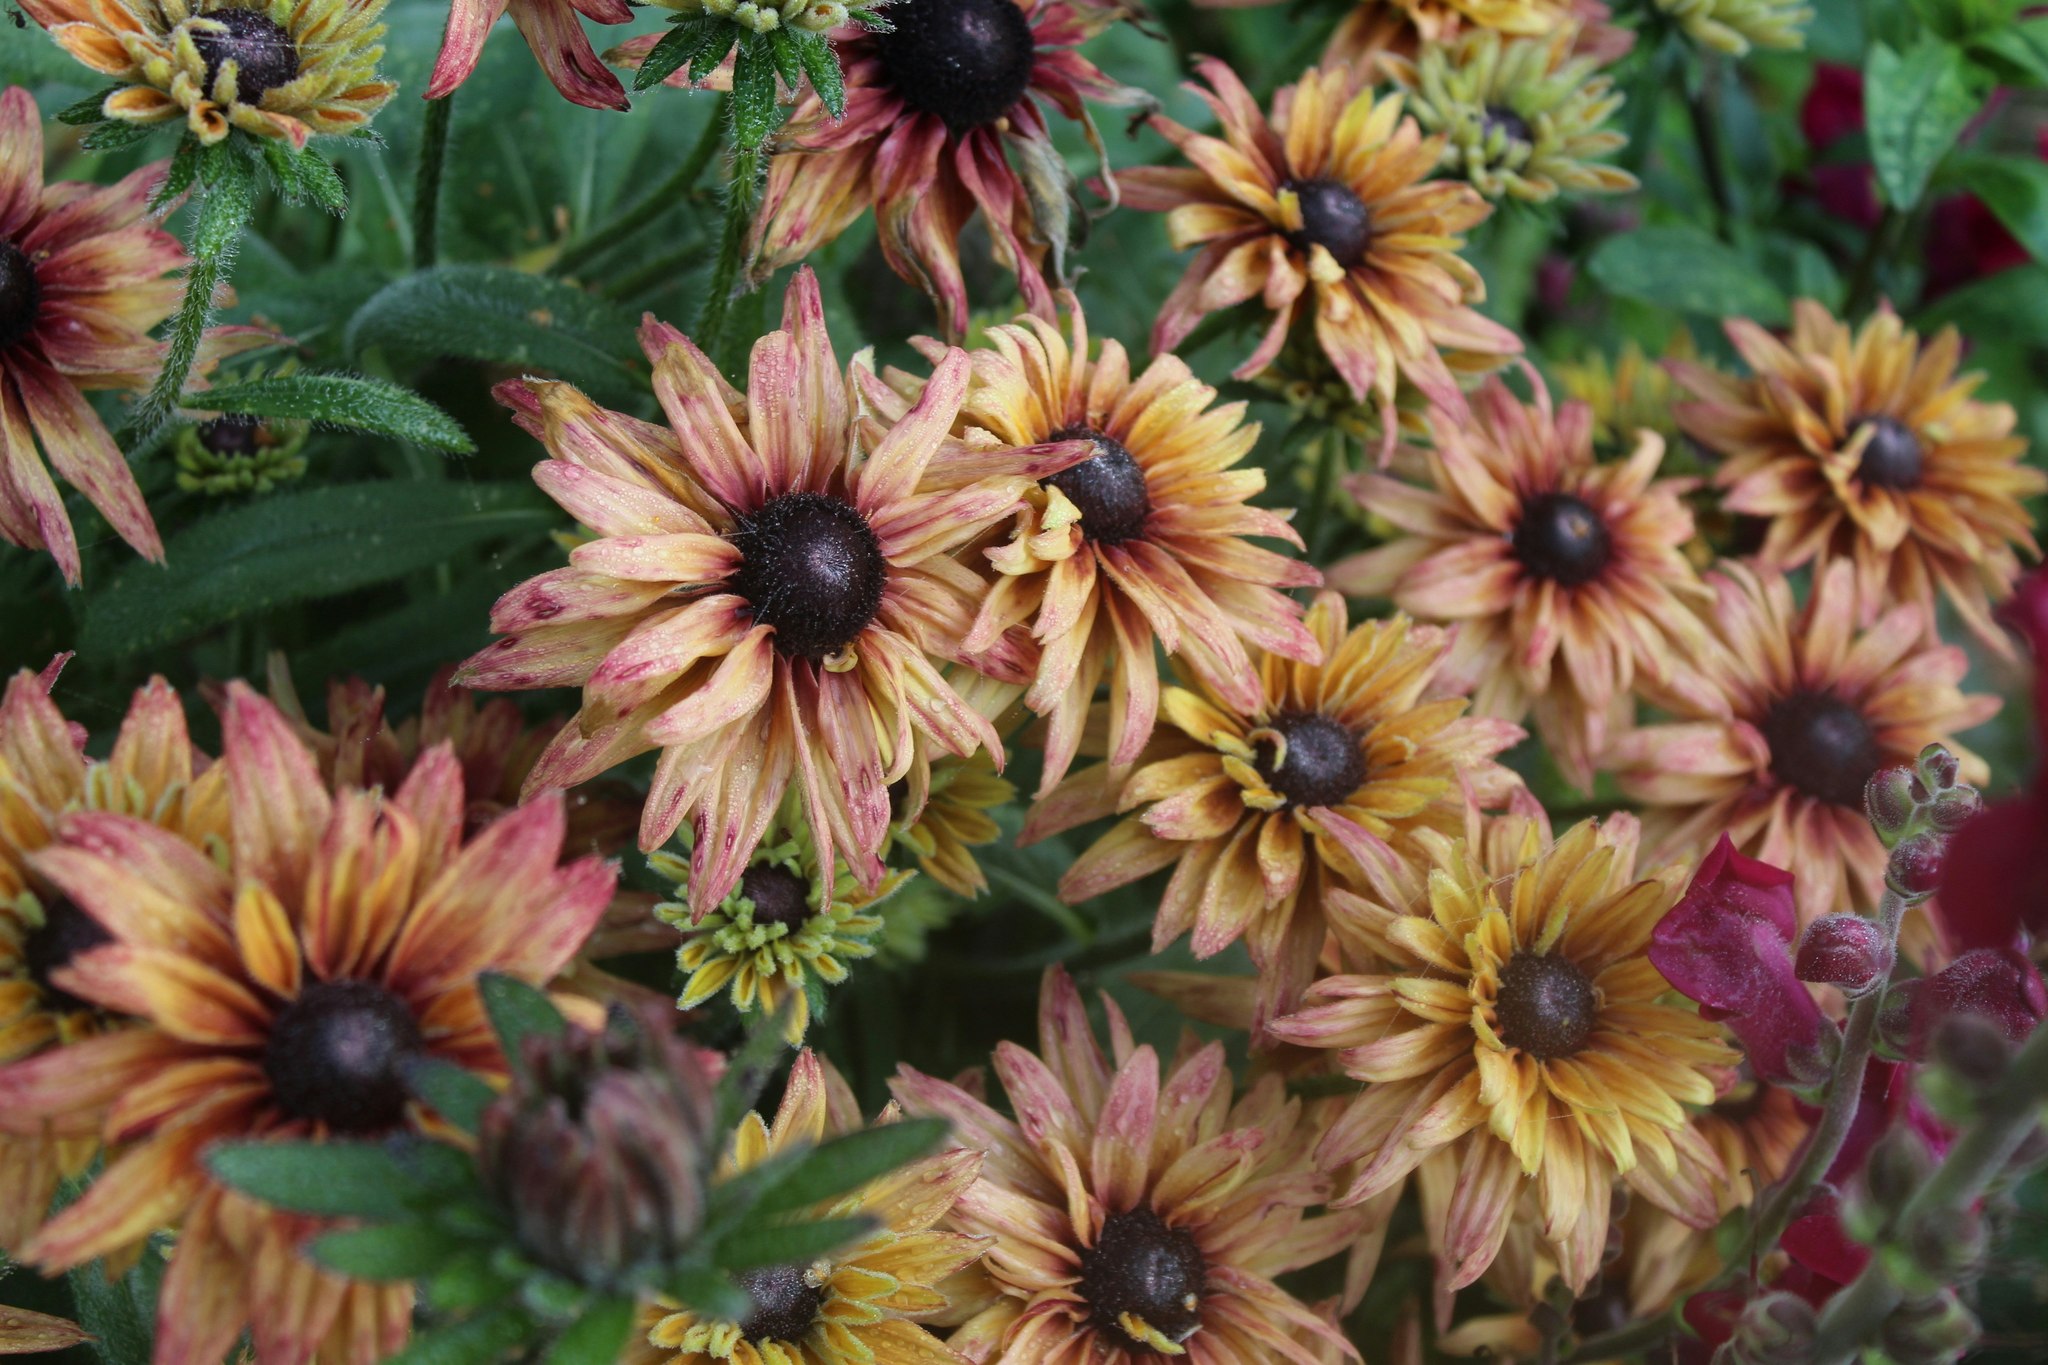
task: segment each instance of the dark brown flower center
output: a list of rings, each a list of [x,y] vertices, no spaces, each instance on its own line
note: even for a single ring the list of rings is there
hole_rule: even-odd
[[[203,15],[221,27],[192,33],[194,45],[205,64],[205,89],[210,94],[223,65],[232,60],[236,66],[236,101],[255,105],[266,91],[291,83],[299,74],[299,57],[289,32],[270,18],[252,9],[222,8]]]
[[[12,242],[0,240],[0,351],[13,346],[27,337],[35,325],[39,312],[41,293],[33,265],[24,251]]]
[[[1186,1340],[1201,1326],[1200,1310],[1207,1264],[1195,1239],[1188,1232],[1168,1226],[1152,1209],[1141,1207],[1107,1216],[1093,1247],[1082,1250],[1080,1291],[1094,1312],[1097,1323],[1142,1351],[1145,1345],[1126,1334],[1118,1321],[1128,1313],[1177,1344]]]
[[[79,1011],[97,1008],[51,982],[52,973],[71,964],[77,957],[113,942],[111,933],[67,897],[56,896],[44,905],[45,924],[28,935],[22,949],[22,965],[28,977],[42,990],[47,1007],[54,1011]]]
[[[1533,131],[1527,120],[1514,110],[1501,106],[1486,106],[1481,115],[1481,138],[1490,138],[1495,131],[1503,133],[1509,142],[1529,145],[1534,143]]]
[[[734,1277],[753,1303],[753,1309],[739,1325],[742,1336],[751,1342],[777,1341],[798,1342],[816,1322],[825,1297],[820,1289],[810,1283],[802,1266],[778,1265],[742,1271]]]
[[[196,435],[201,446],[213,454],[224,456],[248,456],[254,454],[259,446],[258,436],[262,425],[260,418],[244,414],[227,414],[202,424],[198,427]]]
[[[1590,981],[1576,964],[1558,955],[1517,952],[1503,967],[1494,1004],[1500,1040],[1539,1059],[1550,1060],[1571,1056],[1583,1046],[1596,1019],[1597,1003]]]
[[[1529,573],[1573,588],[1597,578],[1611,558],[1612,543],[1609,531],[1600,514],[1582,499],[1567,493],[1546,493],[1527,501],[1512,537],[1512,550]]]
[[[1771,772],[1781,781],[1814,798],[1847,807],[1861,806],[1865,787],[1882,762],[1881,751],[1871,725],[1855,706],[1834,694],[1813,692],[1793,695],[1774,703],[1759,727],[1771,751]]]
[[[798,875],[781,866],[755,865],[745,869],[739,891],[753,903],[751,918],[756,925],[779,924],[793,931],[811,916],[805,883]]]
[[[1356,792],[1366,778],[1366,762],[1357,735],[1338,721],[1316,713],[1283,714],[1268,725],[1286,739],[1284,759],[1276,767],[1274,760],[1278,747],[1264,739],[1257,745],[1255,766],[1262,777],[1292,805],[1306,807],[1339,805]]]
[[[1349,186],[1328,177],[1289,182],[1283,187],[1296,193],[1302,218],[1302,228],[1287,235],[1295,248],[1306,251],[1313,245],[1322,245],[1341,267],[1352,268],[1364,262],[1372,237],[1371,215],[1364,201]]]
[[[1868,430],[1870,434],[1855,474],[1856,480],[1867,486],[1901,490],[1918,487],[1924,474],[1924,448],[1918,436],[1905,424],[1890,416],[1876,415],[1859,419],[1851,424],[1851,437]]]
[[[262,1062],[278,1107],[291,1118],[324,1123],[337,1133],[371,1134],[393,1127],[402,1119],[407,1098],[401,1065],[422,1048],[421,1032],[409,1008],[387,989],[367,981],[345,979],[312,983],[275,1018]]]
[[[890,84],[911,107],[938,117],[956,134],[997,122],[1023,99],[1035,68],[1035,36],[1023,9],[1013,0],[899,0],[883,12],[895,31],[875,35],[873,40]]]
[[[1052,434],[1051,441],[1091,440],[1097,452],[1094,456],[1043,481],[1045,485],[1059,489],[1081,513],[1083,534],[1092,542],[1114,546],[1142,535],[1151,510],[1143,469],[1128,449],[1114,438],[1089,427],[1071,427]]]
[[[742,551],[743,561],[733,580],[733,590],[750,603],[756,620],[775,629],[775,645],[783,654],[817,661],[841,650],[876,617],[886,580],[886,564],[876,535],[858,509],[840,499],[811,492],[794,492],[778,497],[742,522],[728,537]]]

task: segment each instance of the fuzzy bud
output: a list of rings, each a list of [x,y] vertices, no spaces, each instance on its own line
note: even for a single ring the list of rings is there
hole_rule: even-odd
[[[1750,1301],[1744,1308],[1727,1347],[1731,1359],[1745,1365],[1802,1365],[1811,1359],[1817,1323],[1813,1307],[1795,1294],[1773,1291]]]
[[[1946,859],[1947,838],[1931,832],[1922,832],[1903,840],[1892,849],[1886,871],[1887,884],[1899,895],[1911,901],[1918,901],[1932,894],[1939,887]]]
[[[2029,958],[2013,949],[1977,949],[1964,953],[1929,979],[1921,1001],[1923,1025],[1946,1015],[1966,1013],[1987,1017],[2012,1044],[2024,1043],[2048,1011],[2048,988]]]
[[[656,1007],[635,1015],[616,1009],[602,1032],[573,1028],[560,1037],[529,1036],[512,1087],[486,1110],[480,1127],[478,1161],[485,1183],[507,1207],[522,1250],[539,1264],[586,1287],[614,1290],[631,1286],[639,1272],[680,1258],[699,1231],[714,1140],[711,1133],[719,1058],[674,1036],[672,1011]]]
[[[1937,793],[1948,790],[1956,785],[1959,772],[1959,760],[1940,743],[1931,743],[1923,748],[1917,759],[1917,767],[1921,779],[1930,790]]]
[[[1886,989],[1877,1023],[1875,1045],[1879,1055],[1890,1061],[1905,1061],[1913,1055],[1916,1022],[1920,1014],[1918,1000],[1927,983],[1921,977],[1892,983]]]
[[[1973,1208],[1932,1208],[1903,1229],[1903,1240],[1912,1264],[1931,1289],[1973,1281],[1982,1271],[1987,1249],[1987,1236],[1981,1215]]]
[[[1890,974],[1894,953],[1879,924],[1852,914],[1834,914],[1815,920],[1802,935],[1795,961],[1795,972],[1803,982],[1836,986],[1853,999],[1881,987]]]
[[[1889,1128],[1872,1148],[1860,1175],[1858,1191],[1861,1202],[1877,1215],[1880,1226],[1887,1226],[1917,1192],[1933,1170],[1934,1158],[1924,1137],[1908,1122]]]
[[[1977,1341],[1980,1328],[1975,1318],[1952,1291],[1946,1291],[1898,1307],[1885,1319],[1878,1332],[1883,1352],[1899,1365],[1943,1365],[1957,1360]]]
[[[1927,808],[1926,815],[1929,822],[1936,831],[1946,834],[1952,834],[1959,830],[1983,810],[1982,797],[1974,787],[1958,786],[1939,794]]]
[[[1832,1077],[1841,1051],[1841,1035],[1834,1027],[1824,1027],[1810,1038],[1789,1046],[1785,1053],[1785,1082],[1796,1089],[1814,1090],[1824,1086]]]
[[[811,32],[829,32],[848,23],[848,13],[846,5],[838,0],[786,0],[782,18],[791,27]]]
[[[1881,769],[1871,776],[1866,786],[1864,798],[1866,813],[1874,829],[1888,849],[1911,829],[1918,812],[1915,789],[1919,785],[1911,769],[1902,765]]]

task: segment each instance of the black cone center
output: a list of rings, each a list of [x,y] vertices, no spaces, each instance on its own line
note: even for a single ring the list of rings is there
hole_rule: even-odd
[[[1096,455],[1043,481],[1046,485],[1060,490],[1082,514],[1081,529],[1088,540],[1107,545],[1118,545],[1143,534],[1151,508],[1143,470],[1131,452],[1116,439],[1091,428],[1080,427],[1060,430],[1049,439],[1056,441],[1088,439],[1094,443]]]
[[[1015,0],[899,0],[884,12],[894,31],[873,38],[890,85],[912,107],[941,119],[956,134],[995,123],[1023,99],[1033,73],[1035,37],[1024,11]]]
[[[780,866],[757,865],[748,867],[741,878],[740,891],[753,903],[752,920],[756,925],[779,924],[793,931],[811,916],[805,882],[796,874]]]
[[[778,497],[742,522],[729,538],[742,551],[743,561],[733,580],[733,590],[752,604],[756,620],[775,629],[775,644],[782,653],[817,661],[839,651],[875,618],[885,585],[886,567],[878,539],[858,509],[834,497],[798,491]]]
[[[1881,752],[1873,729],[1858,709],[1845,700],[1827,693],[1802,693],[1775,703],[1759,727],[1772,753],[1771,771],[1778,779],[1814,798],[1847,807],[1861,806],[1866,785],[1881,763]]]
[[[258,436],[261,426],[261,419],[247,414],[227,414],[201,424],[197,431],[197,439],[202,447],[215,455],[247,457],[254,454],[259,447]]]
[[[373,983],[354,979],[311,983],[274,1021],[262,1062],[278,1106],[292,1118],[324,1123],[336,1132],[357,1134],[377,1132],[395,1126],[403,1117],[407,1097],[401,1065],[422,1047],[422,1035],[408,1007],[392,993]]]
[[[1593,989],[1582,969],[1564,957],[1517,952],[1502,969],[1495,1004],[1498,1032],[1502,1041],[1541,1060],[1569,1057],[1583,1046],[1595,1020],[1597,1006]]]
[[[1265,739],[1257,744],[1255,766],[1262,777],[1292,805],[1304,807],[1340,805],[1358,790],[1366,775],[1366,762],[1356,734],[1338,721],[1320,714],[1293,714],[1276,717],[1269,725],[1286,739],[1284,760],[1275,766],[1274,759],[1278,746]]]
[[[1296,193],[1303,222],[1300,230],[1288,234],[1290,241],[1303,252],[1313,245],[1322,245],[1340,265],[1348,269],[1364,262],[1372,237],[1371,214],[1363,201],[1350,187],[1329,178],[1290,182],[1286,187]]]
[[[1483,138],[1490,138],[1495,131],[1503,133],[1509,142],[1529,145],[1534,143],[1533,131],[1525,118],[1513,110],[1502,106],[1486,106],[1481,117],[1481,133]]]
[[[67,897],[57,896],[46,904],[44,925],[29,934],[22,950],[22,964],[27,976],[43,990],[47,1007],[53,1011],[87,1011],[96,1007],[52,983],[51,975],[84,954],[114,942],[108,931]]]
[[[41,294],[32,263],[24,252],[12,242],[0,241],[0,350],[13,346],[28,336],[38,317]]]
[[[1579,497],[1564,493],[1549,493],[1528,500],[1513,534],[1512,549],[1529,573],[1568,586],[1580,586],[1598,576],[1610,560],[1612,545],[1609,529],[1597,511]]]
[[[1851,425],[1852,436],[1867,429],[1870,433],[1854,477],[1864,485],[1892,489],[1909,489],[1918,486],[1923,476],[1924,448],[1919,438],[1909,427],[1892,417],[1880,415],[1863,418]]]
[[[1197,1331],[1207,1263],[1191,1234],[1169,1226],[1147,1206],[1107,1216],[1094,1246],[1083,1250],[1080,1288],[1101,1327],[1114,1332],[1142,1351],[1144,1345],[1124,1332],[1118,1320],[1128,1313],[1176,1343],[1184,1341]]]
[[[194,45],[205,62],[205,88],[209,95],[224,64],[232,60],[236,65],[237,102],[255,105],[266,91],[291,83],[299,74],[298,54],[288,31],[266,16],[251,9],[223,8],[203,15],[221,26],[218,30],[193,31]]]
[[[750,1342],[779,1341],[798,1342],[816,1323],[823,1300],[822,1290],[810,1283],[802,1266],[778,1265],[742,1271],[734,1277],[753,1303],[753,1309],[740,1324],[741,1335]]]

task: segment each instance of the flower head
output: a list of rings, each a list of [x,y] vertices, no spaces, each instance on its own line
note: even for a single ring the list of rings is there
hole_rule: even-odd
[[[2022,500],[2048,490],[2048,474],[2026,464],[2012,406],[1973,400],[1982,375],[1955,375],[1963,341],[1949,328],[1925,345],[1887,308],[1855,330],[1809,299],[1797,303],[1792,334],[1782,341],[1747,321],[1730,321],[1727,335],[1755,373],[1747,380],[1690,364],[1673,366],[1677,380],[1699,400],[1676,409],[1686,433],[1725,458],[1713,476],[1729,510],[1769,520],[1760,560],[1787,572],[1811,561],[1854,565],[1858,624],[1869,625],[1887,607],[1923,604],[1931,637],[1936,591],[1949,600],[1981,640],[2005,652],[2011,647],[1991,619],[1989,602],[2008,594],[2019,572],[2018,550],[2039,554]]]
[[[579,20],[614,25],[632,23],[635,9],[624,0],[451,0],[443,41],[423,96],[431,100],[449,97],[473,73],[481,57],[485,39],[496,21],[508,12],[550,81],[565,99],[588,108],[626,110],[630,104],[620,80],[601,62]]]
[[[1476,713],[1516,721],[1528,714],[1566,776],[1584,788],[1612,729],[1627,722],[1630,692],[1639,682],[1677,688],[1685,679],[1684,657],[1700,631],[1686,603],[1706,595],[1681,548],[1693,535],[1693,519],[1681,500],[1686,481],[1655,478],[1666,449],[1654,432],[1639,432],[1628,459],[1603,464],[1594,459],[1590,410],[1578,401],[1553,409],[1547,390],[1536,380],[1534,402],[1521,404],[1503,383],[1493,379],[1478,393],[1471,421],[1440,409],[1430,415],[1435,447],[1403,455],[1412,482],[1372,472],[1356,476],[1350,487],[1362,505],[1406,534],[1331,568],[1332,585],[1354,596],[1387,596],[1418,619],[1458,625],[1445,685],[1473,692]]]
[[[85,731],[66,720],[49,694],[63,660],[41,674],[23,670],[10,679],[0,700],[0,1066],[117,1029],[123,1018],[69,992],[54,978],[76,960],[111,941],[101,924],[33,866],[32,857],[48,845],[69,812],[115,812],[152,822],[198,850],[212,850],[225,832],[225,792],[220,773],[189,741],[181,699],[160,677],[136,692],[108,758],[99,761],[85,756]],[[93,1131],[0,1133],[0,1245],[15,1253],[43,1219],[62,1176],[81,1175],[100,1147]]]
[[[48,1271],[79,1266],[165,1224],[181,1225],[159,1301],[158,1360],[219,1359],[248,1325],[259,1359],[300,1362],[331,1346],[342,1359],[390,1353],[408,1331],[410,1289],[345,1280],[314,1268],[296,1253],[318,1222],[272,1211],[216,1186],[201,1163],[207,1146],[228,1139],[364,1137],[405,1128],[417,1120],[401,1075],[407,1060],[424,1054],[500,1075],[505,1067],[477,992],[476,976],[487,969],[542,984],[569,962],[610,899],[617,869],[594,858],[562,865],[563,801],[549,794],[464,840],[461,770],[446,747],[428,755],[396,794],[329,790],[281,713],[242,684],[230,685],[223,728],[229,839],[219,862],[164,827],[128,814],[81,811],[59,821],[54,842],[28,858],[31,871],[94,920],[106,942],[51,974],[55,986],[137,1024],[0,1067],[0,1127],[18,1133],[95,1134],[122,1151],[77,1202],[49,1221],[19,1253]]]
[[[265,493],[304,476],[308,466],[302,451],[311,429],[306,422],[267,419],[241,414],[223,414],[180,428],[175,439],[174,454],[178,469],[177,483],[182,490],[218,496]]]
[[[397,88],[377,75],[385,29],[380,20],[386,0],[23,0],[23,8],[78,60],[118,83],[101,105],[106,117],[145,125],[183,118],[190,133],[203,144],[219,143],[234,128],[259,137],[283,138],[302,149],[313,135],[347,135],[365,127]]]
[[[1328,899],[1334,931],[1354,961],[1387,963],[1387,972],[1330,976],[1310,987],[1301,1012],[1274,1022],[1275,1034],[1299,1045],[1334,1049],[1346,1074],[1371,1083],[1331,1128],[1318,1157],[1328,1169],[1358,1164],[1339,1205],[1352,1205],[1394,1188],[1425,1159],[1443,1151],[1459,1163],[1458,1195],[1446,1204],[1439,1235],[1451,1289],[1473,1283],[1495,1257],[1530,1178],[1544,1240],[1571,1286],[1581,1290],[1599,1269],[1609,1221],[1608,1191],[1617,1177],[1658,1205],[1702,1228],[1717,1220],[1713,1183],[1723,1175],[1684,1107],[1713,1101],[1715,1072],[1734,1062],[1716,1024],[1662,1000],[1670,985],[1645,954],[1652,931],[1679,893],[1675,876],[1635,879],[1637,825],[1626,815],[1582,823],[1552,843],[1547,819],[1525,797],[1519,809],[1457,839],[1422,831],[1423,858],[1379,860],[1368,868],[1367,893],[1334,892]]]
[[[930,764],[929,789],[921,808],[911,819],[899,819],[892,831],[893,843],[908,849],[923,873],[959,897],[973,898],[987,890],[987,877],[976,862],[972,849],[998,840],[1002,832],[991,812],[1007,806],[1016,798],[1016,786],[997,774],[993,757],[983,750],[965,759],[943,754]],[[892,801],[908,801],[907,783],[900,798],[892,787]]]
[[[507,637],[471,658],[457,678],[497,690],[581,684],[584,704],[527,777],[528,790],[574,785],[648,749],[662,750],[641,824],[642,848],[659,848],[687,817],[695,827],[688,901],[705,915],[735,887],[792,782],[798,786],[821,868],[843,856],[862,887],[878,887],[891,810],[888,788],[931,752],[1001,752],[993,727],[948,684],[926,650],[953,655],[969,631],[982,582],[951,553],[1011,512],[1041,466],[1053,470],[1072,451],[977,452],[983,470],[937,492],[923,482],[956,420],[971,369],[964,351],[943,358],[919,399],[891,425],[856,407],[828,339],[815,277],[805,269],[790,284],[782,328],[755,343],[746,397],[730,389],[710,360],[676,330],[648,319],[641,332],[668,427],[602,410],[568,384],[519,379],[497,393],[552,456],[534,471],[540,486],[597,534],[573,553],[570,565],[517,586],[496,604],[492,626]]]
[[[1654,862],[1692,859],[1723,833],[1741,853],[1794,874],[1800,922],[1843,909],[1873,910],[1882,894],[1887,856],[1864,811],[1864,786],[1880,768],[1913,762],[1928,743],[1940,742],[1958,753],[1965,781],[1982,781],[1983,762],[1951,738],[1996,714],[1999,698],[1959,692],[1968,662],[1961,649],[1927,642],[1922,606],[1897,605],[1865,632],[1855,630],[1853,568],[1840,560],[1822,571],[1803,609],[1781,575],[1728,560],[1706,578],[1714,597],[1710,636],[1695,659],[1707,686],[1663,700],[1673,719],[1637,729],[1615,740],[1607,759],[1626,794],[1648,808],[1644,821]]]
[[[1188,87],[1216,112],[1224,137],[1200,135],[1160,115],[1151,121],[1193,164],[1188,168],[1142,168],[1124,173],[1125,199],[1135,207],[1169,212],[1168,228],[1176,248],[1202,247],[1154,325],[1153,351],[1171,351],[1208,313],[1257,298],[1275,315],[1255,353],[1234,371],[1240,379],[1263,370],[1279,356],[1311,287],[1314,336],[1359,403],[1377,401],[1389,451],[1396,434],[1395,394],[1402,379],[1462,421],[1469,412],[1446,351],[1484,361],[1520,352],[1521,340],[1471,307],[1485,294],[1479,275],[1457,252],[1463,233],[1487,217],[1489,205],[1471,186],[1431,178],[1446,149],[1442,138],[1425,137],[1397,93],[1377,99],[1341,66],[1310,71],[1276,97],[1269,121],[1231,68],[1206,58],[1197,65],[1211,88]]]
[[[1503,39],[1495,30],[1474,30],[1452,44],[1426,44],[1415,59],[1387,58],[1388,69],[1409,95],[1407,105],[1426,133],[1444,136],[1444,165],[1451,173],[1463,176],[1491,200],[1507,196],[1541,203],[1564,191],[1617,194],[1636,188],[1635,176],[1598,160],[1625,145],[1625,136],[1607,127],[1624,99],[1593,57],[1574,55],[1574,32],[1567,27],[1546,38]]]
[[[1319,596],[1306,621],[1322,644],[1323,664],[1305,664],[1275,656],[1262,660],[1262,696],[1245,711],[1201,690],[1168,688],[1163,705],[1176,742],[1125,780],[1107,766],[1079,774],[1045,804],[1073,819],[1100,813],[1074,796],[1094,784],[1127,817],[1084,853],[1060,882],[1062,897],[1082,900],[1172,863],[1176,866],[1154,922],[1154,951],[1191,930],[1196,957],[1208,958],[1243,936],[1261,973],[1259,1024],[1296,1004],[1327,937],[1322,908],[1328,891],[1362,876],[1362,861],[1414,854],[1416,830],[1462,831],[1468,799],[1498,808],[1520,781],[1494,758],[1523,737],[1513,724],[1465,716],[1466,698],[1445,694],[1436,681],[1451,648],[1447,633],[1398,618],[1348,628],[1343,599],[1328,593]],[[1033,818],[1034,837],[1069,821]]]
[[[772,1265],[743,1271],[735,1277],[754,1303],[744,1320],[722,1320],[664,1303],[643,1309],[621,1365],[867,1365],[945,1361],[951,1357],[920,1323],[950,1306],[942,1284],[982,1256],[988,1240],[939,1226],[983,1169],[983,1153],[957,1149],[911,1163],[840,1197],[816,1211],[821,1218],[870,1217],[876,1229],[834,1255],[803,1264]],[[719,1177],[730,1180],[772,1159],[862,1127],[859,1109],[845,1083],[808,1049],[797,1057],[772,1125],[755,1112],[745,1116],[720,1162]],[[891,1122],[898,1112],[893,1104],[878,1121]]]
[[[1803,47],[1804,26],[1812,20],[1816,11],[1801,0],[1654,0],[1656,7],[1678,24],[1695,42],[1739,57],[1754,47],[1784,50]]]
[[[1151,1046],[1137,1046],[1117,1006],[1107,1000],[1114,1055],[1105,1058],[1071,978],[1055,967],[1040,992],[1040,1053],[1004,1041],[992,1063],[1018,1117],[1014,1123],[959,1087],[901,1066],[891,1088],[908,1111],[947,1118],[964,1146],[987,1153],[981,1181],[962,1194],[950,1225],[995,1239],[984,1264],[993,1300],[948,1339],[952,1349],[986,1365],[1029,1365],[1052,1360],[1098,1365],[1183,1356],[1193,1365],[1268,1359],[1307,1360],[1296,1334],[1358,1358],[1332,1325],[1273,1282],[1275,1276],[1325,1259],[1348,1245],[1361,1227],[1356,1216],[1308,1214],[1328,1197],[1328,1180],[1309,1172],[1307,1159],[1320,1127],[1270,1074],[1234,1103],[1221,1044],[1186,1049],[1165,1070]]]
[[[1668,368],[1649,357],[1632,338],[1611,358],[1598,350],[1555,363],[1552,368],[1567,399],[1584,402],[1590,411],[1594,449],[1603,458],[1625,455],[1635,444],[1639,430],[1653,430],[1671,450],[1682,434],[1671,410],[1674,384]],[[1672,338],[1662,358],[1689,361],[1696,358],[1696,349],[1689,333],[1681,328]]]
[[[1061,780],[1077,752],[1099,683],[1112,682],[1106,742],[1112,763],[1131,764],[1152,733],[1160,699],[1155,649],[1219,695],[1248,708],[1258,697],[1258,673],[1244,642],[1304,661],[1319,657],[1317,641],[1299,623],[1300,607],[1281,590],[1320,582],[1313,567],[1250,543],[1250,536],[1302,543],[1285,516],[1246,505],[1266,485],[1263,470],[1236,467],[1252,453],[1260,428],[1245,424],[1243,402],[1214,406],[1215,394],[1177,357],[1161,356],[1134,378],[1123,345],[1109,338],[1094,359],[1081,307],[1068,295],[1069,335],[1035,316],[988,330],[986,346],[972,353],[973,377],[959,420],[969,439],[1010,447],[1070,441],[1083,456],[1028,489],[1008,539],[986,551],[995,574],[962,647],[972,656],[1010,642],[1036,654],[1024,705],[1048,719],[1041,795]]]

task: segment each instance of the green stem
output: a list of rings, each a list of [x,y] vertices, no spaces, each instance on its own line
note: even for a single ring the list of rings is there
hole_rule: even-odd
[[[1654,1348],[1664,1343],[1677,1329],[1678,1316],[1676,1308],[1656,1317],[1636,1321],[1615,1329],[1582,1339],[1572,1353],[1563,1359],[1560,1365],[1589,1365],[1593,1362],[1609,1361]]]
[[[651,259],[622,277],[605,285],[601,292],[607,297],[615,299],[631,299],[645,289],[683,272],[704,255],[705,243],[700,239],[694,238],[682,246]]]
[[[191,264],[186,270],[184,295],[167,337],[163,368],[131,419],[129,437],[133,443],[153,437],[174,415],[213,313],[215,293],[230,281],[241,238],[253,215],[255,196],[253,174],[244,163],[227,161],[234,169],[222,175],[203,193],[193,234]]]
[[[1854,267],[1844,301],[1844,316],[1852,322],[1865,316],[1875,304],[1878,286],[1877,273],[1882,260],[1892,251],[1905,222],[1905,215],[1892,205],[1886,204]]]
[[[759,186],[762,156],[758,148],[737,150],[730,179],[722,240],[694,340],[706,354],[722,362],[722,335],[737,285]]]
[[[724,102],[709,121],[688,156],[667,179],[615,219],[565,247],[550,268],[550,273],[567,275],[660,216],[675,205],[679,197],[693,189],[716,154],[727,119]]]
[[[439,206],[452,114],[453,92],[449,96],[428,101],[422,131],[422,142],[416,177],[413,210],[414,231],[413,260],[416,269],[428,269],[435,265],[437,259]]]
[[[1688,97],[1686,103],[1705,183],[1715,208],[1717,232],[1725,238],[1737,220],[1722,147],[1717,104],[1713,94],[1718,78],[1717,70],[1710,61],[1704,74],[1700,91]]]

